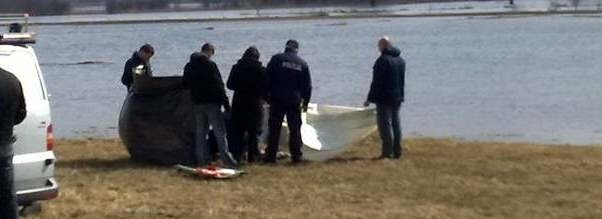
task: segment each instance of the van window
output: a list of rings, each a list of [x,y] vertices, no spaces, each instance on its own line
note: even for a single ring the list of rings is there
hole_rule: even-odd
[[[2,48],[0,48],[0,67],[14,74],[20,81],[22,85],[25,98],[26,100],[46,99],[46,97],[39,76],[39,69],[35,57],[29,52],[18,49],[13,50]]]

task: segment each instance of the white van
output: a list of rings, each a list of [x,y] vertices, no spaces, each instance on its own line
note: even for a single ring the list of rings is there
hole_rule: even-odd
[[[53,152],[53,136],[49,101],[44,81],[34,49],[28,45],[35,43],[34,34],[22,33],[0,33],[0,68],[12,73],[21,81],[27,109],[27,117],[21,124],[15,127],[15,135],[18,141],[13,145],[15,154],[13,161],[15,169],[15,184],[17,191],[19,205],[27,206],[37,201],[56,198],[58,194],[58,185],[54,177],[55,156]]]

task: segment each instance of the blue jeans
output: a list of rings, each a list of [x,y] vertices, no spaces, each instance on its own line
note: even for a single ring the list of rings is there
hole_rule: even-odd
[[[211,158],[207,141],[207,136],[209,132],[209,125],[213,128],[221,159],[226,165],[232,166],[236,166],[237,164],[228,149],[226,137],[226,127],[224,117],[221,111],[221,105],[217,104],[199,104],[194,106],[194,110],[196,121],[196,133],[195,131],[196,144],[195,149],[197,161],[197,165],[204,166],[210,164]]]
[[[402,149],[401,145],[402,141],[402,132],[400,122],[400,115],[401,103],[394,103],[392,104],[377,104],[376,111],[377,109],[377,123],[379,132],[382,142],[382,152],[381,156],[391,158],[399,158],[402,154]]]
[[[12,159],[13,161],[13,156],[7,157],[0,157],[0,218],[5,219],[18,219],[18,208],[17,204],[15,188],[14,183],[14,173]]]

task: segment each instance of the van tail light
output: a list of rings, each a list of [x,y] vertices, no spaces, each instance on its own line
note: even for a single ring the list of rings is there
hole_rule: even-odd
[[[47,145],[47,150],[49,151],[53,150],[54,146],[54,139],[53,130],[53,126],[51,123],[47,128],[47,137],[46,141]]]

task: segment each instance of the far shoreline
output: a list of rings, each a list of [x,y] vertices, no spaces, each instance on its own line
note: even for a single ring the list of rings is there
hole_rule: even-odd
[[[497,17],[501,18],[512,17],[535,16],[570,15],[579,15],[602,16],[602,11],[596,10],[586,10],[582,11],[511,11],[489,12],[471,12],[449,13],[431,13],[409,14],[367,14],[331,15],[318,15],[312,14],[308,15],[286,16],[270,16],[248,17],[201,18],[163,19],[115,20],[99,21],[77,21],[55,22],[29,22],[33,26],[56,26],[79,25],[98,25],[121,24],[135,24],[158,23],[185,23],[208,22],[229,22],[252,21],[283,21],[306,20],[362,19],[383,18],[426,18],[449,17]]]

